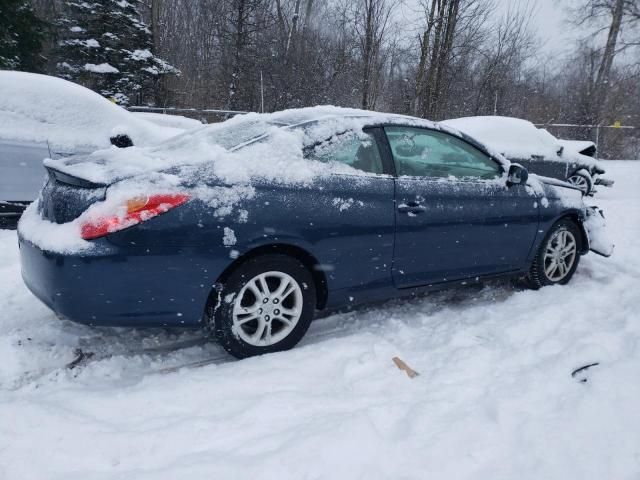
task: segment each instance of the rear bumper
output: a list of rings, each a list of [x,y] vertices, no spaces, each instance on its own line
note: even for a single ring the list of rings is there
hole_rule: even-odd
[[[220,261],[211,261],[202,252],[176,249],[134,249],[115,246],[104,239],[96,242],[96,249],[80,254],[65,254],[46,252],[20,237],[19,242],[23,278],[26,285],[37,297],[57,314],[75,322],[92,325],[113,326],[147,326],[151,327],[176,326],[192,327],[201,324],[207,300],[213,285],[225,265]]]

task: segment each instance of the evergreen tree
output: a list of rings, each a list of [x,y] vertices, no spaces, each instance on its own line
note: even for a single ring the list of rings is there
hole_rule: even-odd
[[[45,23],[38,18],[27,0],[0,0],[0,68],[18,70],[40,72],[44,62],[40,55],[44,34]]]
[[[60,37],[55,55],[58,60],[57,69],[59,76],[81,84],[96,91],[120,104],[127,105],[132,98],[140,101],[153,94],[154,88],[162,76],[168,73],[177,73],[176,69],[152,53],[152,35],[150,29],[142,20],[136,4],[126,0],[104,0],[98,1],[64,0],[61,15],[57,22]]]

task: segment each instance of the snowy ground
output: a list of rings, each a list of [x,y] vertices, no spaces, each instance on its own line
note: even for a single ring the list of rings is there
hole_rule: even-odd
[[[316,320],[303,343],[294,351],[235,362],[214,345],[191,346],[167,353],[153,349],[172,341],[193,341],[197,334],[119,329],[94,329],[59,321],[26,290],[20,279],[15,232],[0,231],[0,480],[238,478],[283,479],[524,479],[625,479],[640,478],[640,266],[640,162],[608,162],[605,166],[616,181],[615,189],[601,189],[596,198],[606,213],[617,247],[613,258],[585,256],[571,285],[524,292],[503,283],[437,294],[409,302],[399,302]],[[81,369],[64,370],[78,344],[98,358]],[[209,357],[217,359],[212,365],[161,374],[161,369]],[[390,361],[397,354],[421,374],[411,380]],[[600,361],[585,374],[588,381],[583,384],[569,374],[579,366]]]

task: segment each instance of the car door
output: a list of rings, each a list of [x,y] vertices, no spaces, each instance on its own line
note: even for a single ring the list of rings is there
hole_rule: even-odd
[[[396,228],[393,273],[394,282],[399,288],[438,283],[520,270],[525,267],[538,227],[538,201],[534,194],[521,185],[507,186],[503,167],[487,154],[462,139],[441,131],[405,126],[387,126],[385,131],[389,149],[395,165]]]
[[[335,173],[314,180],[305,214],[309,223],[309,230],[305,237],[313,237],[314,249],[332,291],[331,300],[337,302],[357,302],[371,300],[393,285],[391,273],[395,224],[394,203],[394,180],[389,171],[388,159],[383,160],[372,130],[343,132],[305,149],[305,158],[333,164]]]

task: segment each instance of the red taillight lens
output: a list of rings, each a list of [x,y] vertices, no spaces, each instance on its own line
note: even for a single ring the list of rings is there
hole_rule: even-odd
[[[129,199],[124,203],[125,211],[124,215],[112,215],[102,216],[88,220],[81,225],[81,235],[83,239],[88,240],[97,238],[132,226],[152,218],[180,205],[186,202],[190,197],[189,195],[180,193],[171,193],[169,194],[157,194],[149,196],[140,196]]]

